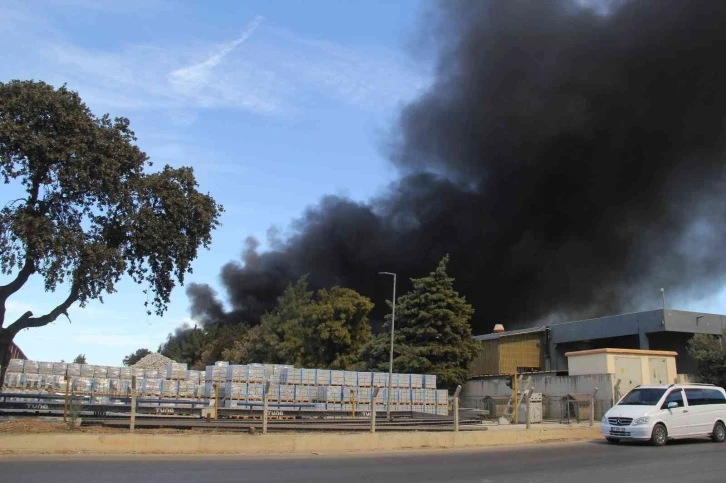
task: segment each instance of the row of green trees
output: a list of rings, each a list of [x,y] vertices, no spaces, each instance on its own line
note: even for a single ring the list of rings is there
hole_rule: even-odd
[[[382,333],[374,337],[367,317],[375,305],[367,298],[348,288],[336,287],[314,291],[309,290],[306,276],[288,286],[280,297],[274,310],[264,315],[259,325],[251,327],[246,324],[212,325],[189,330],[181,336],[171,336],[158,350],[165,356],[199,369],[218,360],[226,360],[237,364],[255,362],[291,364],[301,367],[352,370],[388,370],[391,315],[387,316]],[[463,382],[476,350],[470,326],[473,309],[454,288],[454,279],[447,274],[448,255],[428,276],[412,280],[412,290],[397,299],[394,347],[394,371],[437,374],[441,387],[450,387]],[[138,360],[142,350],[130,355],[126,360]]]

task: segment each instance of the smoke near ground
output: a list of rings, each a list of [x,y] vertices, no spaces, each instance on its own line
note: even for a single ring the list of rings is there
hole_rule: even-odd
[[[400,179],[368,204],[328,195],[293,223],[293,236],[276,243],[274,251],[262,252],[250,240],[241,260],[222,267],[221,279],[232,310],[226,310],[215,293],[202,284],[188,287],[193,316],[203,322],[256,322],[289,282],[307,273],[312,287],[344,285],[372,298],[380,315],[388,310],[382,301],[390,295],[390,280],[376,274],[381,270],[399,273],[399,294],[406,290],[406,279],[426,275],[447,252],[451,255],[450,269],[458,288],[475,307],[474,332],[488,332],[495,322],[514,328],[550,318],[563,319],[658,307],[660,289],[697,298],[721,289],[726,261],[724,159],[726,106],[726,2],[707,0],[646,0],[615,2],[606,16],[571,0],[445,0],[438,5],[430,32],[438,52],[437,79],[428,92],[403,110],[391,138],[390,159],[400,171]]]

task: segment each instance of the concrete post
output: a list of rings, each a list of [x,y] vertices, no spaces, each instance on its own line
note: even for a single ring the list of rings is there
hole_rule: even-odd
[[[598,388],[596,387],[593,392],[590,398],[590,426],[594,426],[595,401],[595,396],[598,391]]]
[[[526,429],[530,429],[531,425],[531,397],[534,389],[532,388],[528,388],[526,396]]]
[[[66,380],[65,399],[64,406],[63,421],[66,422],[67,420],[67,416],[69,403],[70,383],[70,378],[68,374],[68,371],[66,369],[66,373],[65,382]]]
[[[519,396],[518,379],[518,375],[516,372],[513,377],[513,394],[514,392],[513,402],[514,406],[513,411],[513,424],[518,424],[519,406],[519,400],[520,402]]]
[[[270,381],[268,380],[265,384],[263,395],[263,434],[267,434],[268,430],[268,394],[270,386]]]
[[[134,433],[135,427],[136,411],[137,407],[136,400],[136,376],[132,374],[131,387],[131,405],[130,428],[130,432]]]
[[[374,388],[372,392],[371,399],[371,420],[370,433],[376,433],[376,404],[375,400],[379,391],[379,388]]]
[[[454,431],[457,432],[459,431],[459,395],[463,386],[458,385],[455,391],[453,398],[453,407],[454,427]]]
[[[355,390],[351,390],[351,396],[352,414],[352,418],[355,419],[356,415],[356,392]]]

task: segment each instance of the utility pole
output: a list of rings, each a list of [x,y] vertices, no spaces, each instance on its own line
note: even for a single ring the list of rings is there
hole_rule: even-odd
[[[662,297],[663,303],[663,309],[665,312],[666,308],[666,304],[665,293],[664,288],[661,288]]]
[[[396,291],[396,274],[389,272],[379,272],[379,274],[393,276],[393,293],[392,308],[391,331],[389,366],[388,386],[386,407],[387,419],[391,421],[391,403],[392,383],[393,365],[394,343],[395,319]]]

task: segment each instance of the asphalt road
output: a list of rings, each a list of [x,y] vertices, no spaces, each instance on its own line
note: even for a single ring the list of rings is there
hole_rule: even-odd
[[[298,457],[230,457],[220,458],[198,457],[40,457],[0,457],[0,481],[11,483],[175,483],[305,482],[330,483],[372,482],[379,483],[548,483],[641,482],[676,483],[723,482],[726,478],[726,445],[707,442],[677,442],[661,448],[638,445],[611,446],[600,442],[573,445],[552,444],[516,449],[492,449],[476,451],[432,451],[391,455],[360,455],[331,457],[323,455]]]

